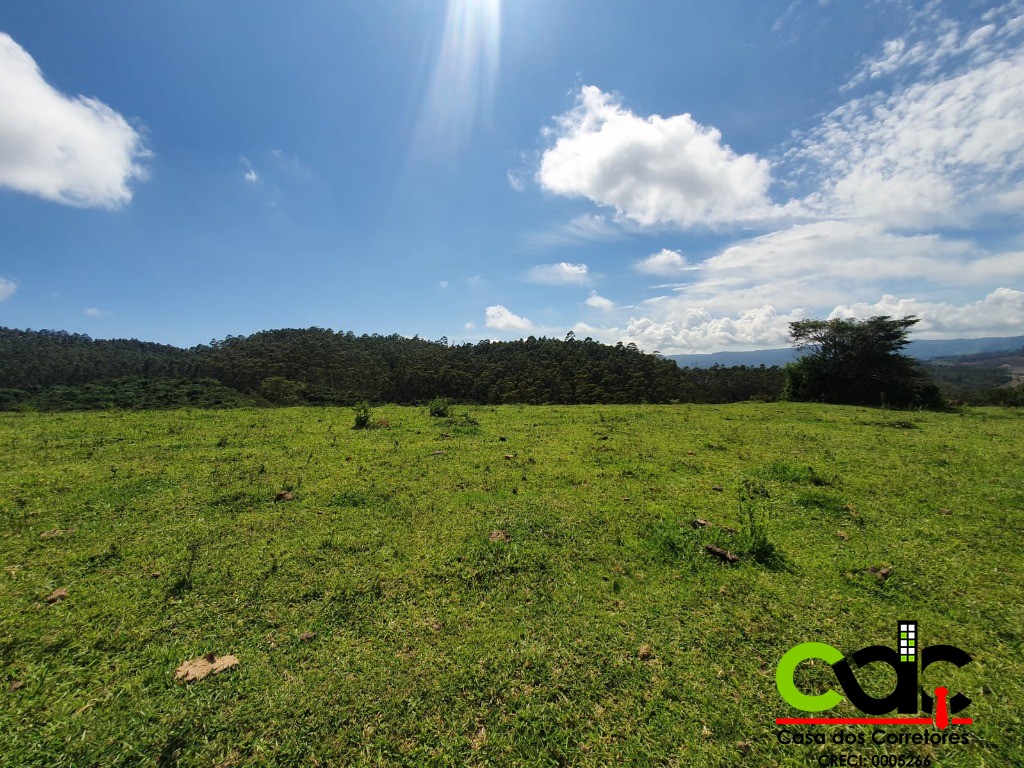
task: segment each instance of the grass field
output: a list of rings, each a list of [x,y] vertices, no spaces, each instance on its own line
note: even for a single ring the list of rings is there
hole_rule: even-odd
[[[938,766],[1024,766],[1024,461],[1024,412],[992,409],[936,414],[790,404],[456,408],[459,417],[437,420],[423,408],[377,408],[388,427],[356,432],[349,408],[0,415],[0,756],[2,766],[485,765],[816,766],[827,755],[914,756]],[[779,744],[775,717],[797,715],[775,691],[775,666],[786,649],[805,641],[827,642],[848,654],[869,644],[893,645],[898,619],[918,620],[923,645],[950,643],[975,657],[964,669],[935,664],[921,680],[928,690],[941,683],[972,697],[969,745],[873,746],[868,725],[845,728],[868,739],[863,747]],[[236,668],[189,684],[174,679],[178,664],[210,652],[238,656]],[[867,689],[884,696],[896,678],[875,665],[857,673]],[[797,673],[807,690],[837,686],[821,662]],[[740,555],[734,566],[707,554],[707,543]],[[886,733],[937,733],[934,727],[902,726]],[[846,702],[825,715],[858,716]],[[833,734],[835,727],[803,726],[794,731]]]

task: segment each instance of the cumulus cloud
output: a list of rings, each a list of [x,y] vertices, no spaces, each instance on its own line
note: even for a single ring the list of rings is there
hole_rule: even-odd
[[[17,286],[15,282],[6,278],[0,277],[0,303],[10,298],[15,293]]]
[[[0,186],[70,206],[115,209],[129,203],[132,197],[130,182],[147,177],[142,162],[149,154],[140,135],[123,116],[97,99],[84,96],[70,97],[60,93],[45,81],[34,59],[8,35],[0,32]]]
[[[715,315],[703,306],[690,307],[677,314],[659,320],[648,317],[630,318],[624,333],[624,340],[631,341],[648,350],[657,349],[669,354],[688,352],[701,352],[727,348],[758,348],[787,346],[789,323],[802,317],[800,313],[779,313],[771,304],[743,310],[735,315]]]
[[[972,337],[1018,335],[1024,327],[1024,292],[1004,287],[993,291],[979,300],[958,305],[950,302],[920,301],[914,298],[898,298],[888,294],[873,304],[862,303],[837,306],[829,317],[849,317],[864,318],[880,315],[904,316],[914,315],[920,318],[920,322],[915,328],[915,335],[924,338],[942,338],[954,334]]]
[[[693,279],[669,294],[648,299],[622,332],[624,337],[647,349],[681,352],[784,346],[788,336],[788,323],[801,317],[856,313],[860,316],[915,313],[928,320],[915,328],[915,333],[929,332],[947,336],[979,334],[985,312],[1002,319],[990,321],[986,331],[1014,331],[1016,294],[1006,294],[1003,288],[979,302],[976,297],[992,290],[990,285],[1012,285],[1020,279],[1024,255],[1016,252],[989,253],[968,240],[949,240],[936,235],[896,235],[877,223],[828,221],[802,225],[737,242],[693,267]],[[917,299],[892,299],[901,295]]]
[[[680,252],[668,249],[662,250],[634,264],[634,268],[641,273],[666,277],[677,276],[687,269],[687,262]]]
[[[532,267],[527,274],[527,279],[536,283],[552,285],[579,285],[586,284],[589,280],[588,267],[585,263],[575,264],[564,262],[560,262],[555,264],[539,265]]]
[[[525,318],[514,314],[504,306],[500,305],[486,307],[485,314],[485,323],[486,327],[499,330],[521,330],[525,331],[530,330],[534,327],[532,322]]]
[[[542,188],[556,194],[571,197],[585,197],[602,206],[613,207],[618,214],[642,225],[669,224],[689,226],[740,221],[764,216],[769,208],[767,192],[770,181],[769,163],[751,154],[738,154],[722,142],[721,132],[698,123],[689,115],[639,117],[624,107],[613,97],[594,86],[584,86],[573,109],[555,118],[554,144],[543,153],[537,177]]]
[[[613,301],[605,297],[599,295],[593,290],[585,302],[586,305],[598,310],[606,312],[614,310],[616,305]]]

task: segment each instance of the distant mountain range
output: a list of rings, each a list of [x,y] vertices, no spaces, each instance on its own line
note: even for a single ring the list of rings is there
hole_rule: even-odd
[[[912,341],[907,348],[907,353],[921,360],[927,360],[935,358],[1008,350],[1015,350],[1024,347],[1024,335],[1013,337],[993,337],[969,339],[927,340]],[[709,368],[715,365],[730,366],[766,366],[783,365],[794,360],[797,354],[796,350],[789,348],[733,352],[728,351],[705,354],[693,354],[665,355],[666,358],[675,360],[680,367]]]

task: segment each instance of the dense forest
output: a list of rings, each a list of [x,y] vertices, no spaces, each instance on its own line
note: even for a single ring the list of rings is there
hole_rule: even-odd
[[[515,403],[543,404],[673,402],[717,403],[778,397],[784,379],[779,367],[679,368],[674,361],[642,352],[634,345],[606,345],[590,339],[532,337],[519,341],[450,345],[445,338],[435,341],[391,335],[361,335],[318,328],[264,331],[248,336],[232,336],[188,349],[134,340],[97,340],[61,331],[37,331],[0,328],[0,409],[72,410],[111,407],[141,408],[194,406],[227,407],[242,404],[353,404],[360,401],[416,404],[441,396],[458,402],[484,404]]]
[[[634,345],[606,345],[590,339],[531,337],[523,340],[452,345],[445,339],[434,341],[397,335],[361,335],[318,328],[263,331],[249,336],[232,336],[188,349],[137,340],[100,340],[63,331],[0,329],[0,410],[74,410],[108,408],[232,407],[241,405],[354,404],[358,402],[416,404],[440,397],[468,404],[678,403],[712,403],[778,399],[786,378],[781,367],[749,366],[679,367],[673,360],[642,352]],[[1004,386],[1010,376],[1005,370],[982,370],[974,357],[923,365],[923,370],[936,380],[946,397],[974,404],[1022,405],[1024,400],[1022,385]]]

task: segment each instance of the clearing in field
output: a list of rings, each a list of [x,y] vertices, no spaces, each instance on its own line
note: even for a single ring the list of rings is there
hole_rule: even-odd
[[[726,406],[613,406],[456,408],[449,418],[432,418],[425,408],[377,408],[388,427],[354,431],[349,408],[0,415],[0,761],[10,766],[476,765],[803,766],[840,746],[780,744],[775,718],[794,714],[775,690],[775,664],[795,644],[818,639],[849,653],[868,644],[891,644],[896,620],[916,620],[924,645],[952,643],[974,656],[969,666],[934,665],[921,680],[971,696],[969,744],[877,746],[866,725],[846,728],[868,742],[852,750],[866,757],[902,754],[944,766],[1021,766],[1024,570],[1020,532],[1024,518],[1024,420],[1018,410],[977,409],[956,413],[906,413],[794,404],[741,404]],[[836,686],[826,665],[798,669],[798,683],[812,693]],[[892,688],[892,676],[873,668],[861,681],[878,696]],[[734,564],[707,551],[709,544],[739,558]],[[845,702],[832,715],[859,714]]]

